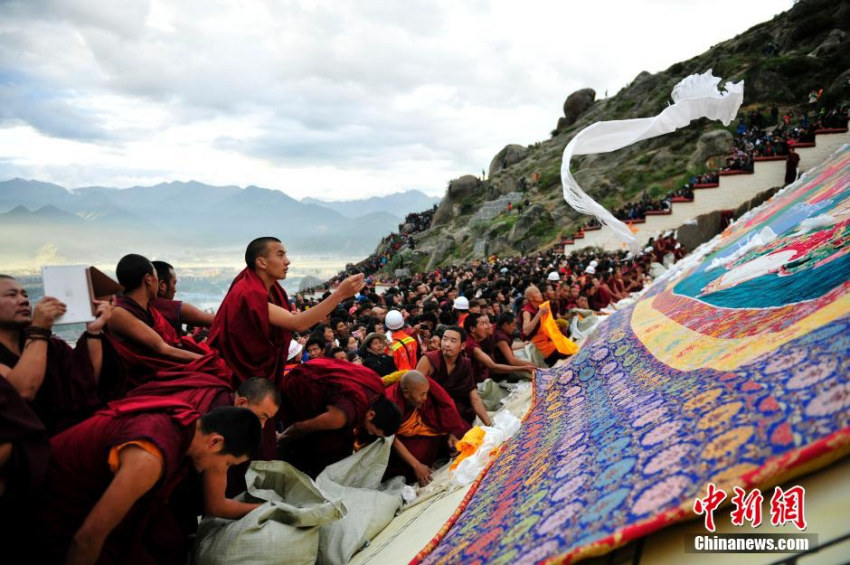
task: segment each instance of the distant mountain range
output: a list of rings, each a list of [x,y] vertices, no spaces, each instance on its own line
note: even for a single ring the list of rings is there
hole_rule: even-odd
[[[417,212],[427,210],[440,202],[441,197],[430,197],[418,190],[411,190],[379,197],[372,197],[367,199],[344,201],[325,201],[308,197],[300,201],[305,204],[313,204],[325,207],[335,211],[349,218],[355,218],[369,213],[380,212],[385,212],[401,218],[412,212]]]
[[[313,198],[297,201],[281,191],[257,187],[213,186],[197,182],[174,182],[128,188],[86,187],[69,190],[54,184],[18,178],[0,182],[0,236],[6,244],[0,267],[31,262],[34,257],[47,254],[49,260],[75,262],[111,262],[126,253],[137,252],[156,257],[176,257],[201,263],[211,256],[239,252],[251,239],[263,235],[279,236],[295,254],[368,255],[382,237],[397,229],[406,214],[430,208],[438,200],[415,190],[386,196],[346,202],[324,202]]]

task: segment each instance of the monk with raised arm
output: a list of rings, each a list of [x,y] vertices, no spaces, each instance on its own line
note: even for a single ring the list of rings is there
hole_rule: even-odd
[[[405,373],[399,382],[392,385],[386,389],[386,396],[399,407],[402,414],[402,423],[397,432],[393,444],[393,452],[385,476],[390,477],[401,474],[409,481],[415,480],[423,486],[431,481],[431,467],[441,454],[448,455],[470,427],[468,423],[462,419],[451,397],[437,382],[417,371],[412,370]]]
[[[278,281],[285,279],[290,265],[286,249],[279,239],[272,237],[260,237],[249,243],[245,254],[246,268],[235,278],[216,315],[209,335],[209,345],[218,351],[232,369],[237,383],[253,376],[261,376],[278,383],[284,368],[293,331],[305,331],[327,317],[339,303],[358,292],[364,285],[364,276],[358,273],[344,280],[334,292],[319,304],[302,313],[291,313],[287,294]]]
[[[110,347],[104,347],[102,331],[113,310],[110,304],[98,301],[96,319],[87,325],[87,329],[73,349],[63,340],[52,335],[53,322],[66,311],[66,305],[54,297],[44,297],[33,308],[25,288],[12,277],[0,274],[0,377],[5,378],[40,418],[50,436],[84,419],[101,406],[97,392],[106,348],[112,366],[118,364]]]
[[[477,415],[486,426],[491,426],[491,421],[484,405],[479,395],[470,361],[461,354],[466,335],[465,331],[457,326],[450,326],[443,331],[440,344],[440,350],[426,352],[420,360],[416,370],[424,375],[429,376],[443,387],[453,400],[460,415],[466,422],[471,424]]]

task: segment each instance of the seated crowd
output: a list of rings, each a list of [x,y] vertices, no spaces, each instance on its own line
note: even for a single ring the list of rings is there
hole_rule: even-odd
[[[638,256],[585,251],[566,257],[548,252],[525,258],[498,259],[437,270],[400,280],[382,294],[362,273],[338,276],[334,288],[319,299],[300,294],[291,299],[281,285],[290,264],[281,241],[265,236],[247,245],[245,270],[238,273],[215,316],[176,299],[177,274],[171,265],[131,253],[119,260],[115,275],[123,289],[118,297],[98,297],[96,314],[74,348],[51,334],[54,322],[67,307],[51,296],[32,305],[23,286],[13,278],[0,274],[0,512],[7,556],[45,563],[143,562],[184,563],[200,514],[237,520],[259,505],[233,498],[244,490],[248,460],[283,459],[311,476],[379,437],[395,436],[386,477],[401,475],[422,485],[430,481],[432,464],[452,453],[455,444],[476,421],[492,424],[476,385],[488,378],[527,379],[536,367],[553,364],[570,355],[556,346],[543,324],[606,307],[645,285],[649,264],[680,249],[671,236],[657,240]],[[525,340],[540,353],[538,365],[517,352]],[[187,336],[185,326],[205,329]]]
[[[752,160],[757,157],[778,157],[788,155],[790,147],[802,143],[810,143],[815,141],[815,131],[823,129],[839,129],[848,127],[848,107],[825,108],[821,107],[810,114],[807,110],[798,118],[789,110],[778,120],[778,109],[771,125],[765,125],[765,118],[758,112],[752,112],[747,120],[743,117],[739,118],[733,145],[723,170],[752,170]]]

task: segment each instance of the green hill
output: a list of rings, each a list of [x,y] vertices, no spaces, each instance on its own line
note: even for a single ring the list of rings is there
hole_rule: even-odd
[[[809,91],[823,88],[822,104],[832,106],[850,101],[850,1],[802,0],[791,9],[688,60],[680,62],[659,73],[640,72],[633,81],[612,97],[597,101],[592,90],[586,89],[573,94],[565,101],[565,110],[550,138],[530,146],[509,145],[494,157],[487,180],[483,181],[471,175],[452,180],[437,211],[431,229],[416,235],[416,251],[403,250],[404,264],[419,269],[483,258],[483,248],[490,254],[515,255],[548,247],[565,235],[574,233],[588,218],[573,211],[563,200],[560,178],[561,155],[567,143],[578,131],[597,121],[656,116],[669,102],[673,86],[686,76],[711,70],[725,81],[745,80],[745,97],[741,115],[760,112],[769,118],[769,109],[774,102],[782,113],[791,110],[798,116],[805,110]],[[725,130],[719,122],[700,120],[677,132],[630,146],[617,152],[574,158],[573,175],[589,194],[611,210],[646,193],[657,199],[682,185],[692,174],[705,172],[729,148],[735,123]],[[520,201],[529,200],[519,214],[503,214],[506,202],[522,195]]]

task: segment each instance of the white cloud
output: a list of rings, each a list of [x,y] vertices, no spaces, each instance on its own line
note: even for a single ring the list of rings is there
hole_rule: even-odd
[[[565,96],[585,86],[612,95],[642,70],[654,72],[691,57],[790,6],[791,2],[714,0],[568,3],[537,0],[522,2],[378,1],[321,3],[316,1],[244,2],[158,0],[116,3],[105,0],[0,2],[0,178],[17,174],[72,186],[95,184],[120,186],[190,178],[214,184],[252,184],[283,189],[296,198],[319,193],[335,199],[377,195],[414,187],[441,195],[449,178],[486,169],[492,156],[507,143],[531,143],[546,138],[558,119]]]

